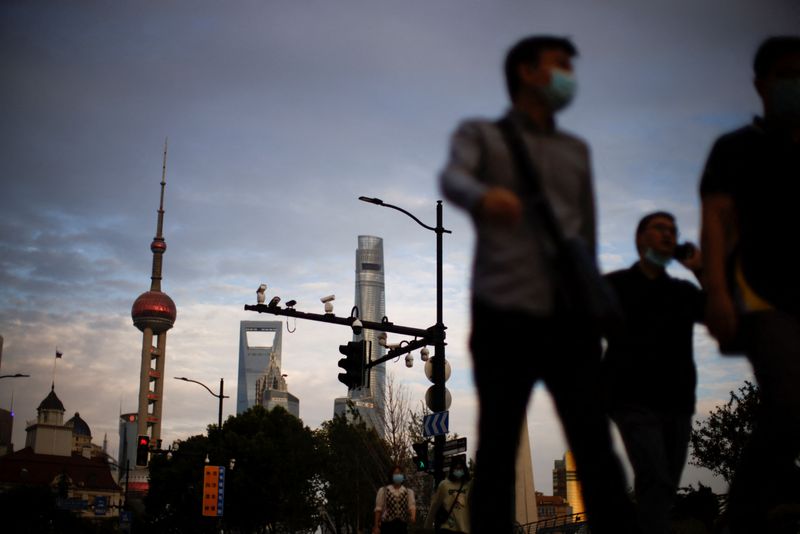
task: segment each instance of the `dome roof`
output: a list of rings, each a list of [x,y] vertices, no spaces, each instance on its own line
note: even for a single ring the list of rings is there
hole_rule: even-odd
[[[134,303],[132,307],[131,314],[134,325],[141,330],[150,327],[155,334],[170,329],[173,325],[176,318],[176,307],[173,301],[167,294],[160,291],[147,291],[139,296]]]
[[[74,416],[65,423],[65,426],[72,428],[73,435],[79,435],[91,437],[91,433],[90,429],[88,425],[80,416],[77,411]]]
[[[54,385],[53,385],[50,392],[40,404],[37,409],[38,411],[47,410],[51,410],[60,411],[63,413],[65,409],[63,404],[57,396],[54,391]]]

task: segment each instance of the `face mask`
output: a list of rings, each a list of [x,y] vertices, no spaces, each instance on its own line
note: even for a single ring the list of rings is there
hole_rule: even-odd
[[[671,262],[672,258],[658,254],[650,248],[647,248],[644,255],[646,260],[653,264],[661,267],[665,267]]]
[[[464,471],[459,469],[457,469],[453,471],[453,476],[458,479],[462,478],[464,475]]]
[[[772,85],[770,92],[770,114],[777,119],[794,123],[800,122],[800,77],[776,80]]]
[[[401,485],[404,480],[404,475],[402,474],[393,474],[392,478],[394,483],[399,485],[400,483]]]
[[[547,103],[553,111],[558,111],[566,107],[571,101],[576,93],[577,85],[576,79],[570,72],[556,68],[550,70],[551,76],[549,85],[542,88],[541,91]]]

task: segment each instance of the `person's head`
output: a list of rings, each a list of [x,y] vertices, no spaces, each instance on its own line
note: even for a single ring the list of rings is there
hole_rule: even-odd
[[[765,116],[770,119],[800,125],[800,36],[777,36],[766,39],[759,48],[754,59],[753,66],[755,79],[754,83],[757,91],[763,102]]]
[[[665,261],[673,257],[677,243],[678,231],[674,216],[670,213],[665,211],[657,211],[648,214],[641,218],[636,229],[635,242],[640,259],[647,259],[651,261],[659,258]]]
[[[467,468],[465,460],[462,456],[458,456],[453,459],[450,469],[448,478],[454,482],[467,482],[470,478],[469,471]]]
[[[504,66],[506,83],[510,100],[514,103],[524,94],[530,94],[555,112],[568,104],[574,92],[575,86],[572,76],[572,58],[577,56],[577,49],[568,39],[556,36],[543,35],[527,37],[515,44],[507,53]]]
[[[389,483],[398,486],[404,482],[405,478],[403,470],[399,465],[394,465],[391,469],[389,476]]]

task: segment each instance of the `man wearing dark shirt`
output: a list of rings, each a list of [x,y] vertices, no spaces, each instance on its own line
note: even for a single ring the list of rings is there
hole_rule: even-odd
[[[800,36],[770,37],[760,46],[754,61],[755,87],[763,103],[764,115],[749,125],[720,137],[712,148],[700,183],[703,217],[704,268],[708,288],[707,325],[724,350],[733,343],[743,348],[752,366],[760,391],[761,405],[752,435],[742,454],[729,494],[731,533],[768,532],[767,517],[782,504],[799,502],[796,460],[800,451],[800,275],[795,258],[797,242],[797,204],[800,197]]]
[[[604,364],[609,388],[610,414],[619,429],[634,471],[637,515],[643,533],[664,534],[669,533],[669,513],[686,459],[695,401],[696,372],[693,357],[693,324],[701,319],[703,311],[702,293],[694,284],[669,276],[664,269],[674,255],[677,243],[677,229],[674,216],[666,212],[654,212],[642,218],[636,230],[636,245],[640,260],[630,268],[610,273],[606,277],[616,292],[625,315],[626,324],[625,333],[609,338]],[[701,262],[699,250],[691,248],[689,256],[681,260],[682,264],[695,273],[699,272]]]

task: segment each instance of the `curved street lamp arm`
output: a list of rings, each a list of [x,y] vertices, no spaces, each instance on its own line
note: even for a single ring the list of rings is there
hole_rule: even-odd
[[[12,377],[16,378],[17,377],[30,377],[30,375],[26,374],[16,373],[18,374],[14,374],[4,375],[0,376],[0,378],[5,378]]]
[[[205,388],[211,395],[217,398],[230,398],[229,396],[225,395],[222,396],[219,394],[214,393],[213,391],[204,384],[198,381],[186,378],[187,377],[173,377],[176,379],[194,383],[198,384]]]
[[[387,207],[401,212],[408,216],[424,228],[434,232],[440,231],[440,229],[428,225],[424,223],[414,215],[406,210],[400,207],[386,203],[380,199],[361,196],[360,195],[359,200],[381,206]],[[441,227],[441,232],[446,233],[452,233],[452,232]]]

